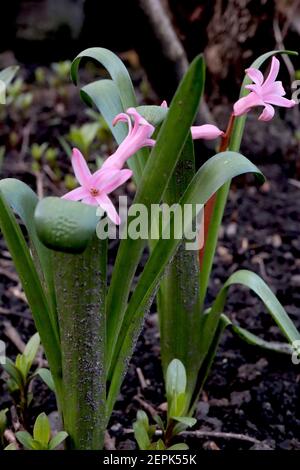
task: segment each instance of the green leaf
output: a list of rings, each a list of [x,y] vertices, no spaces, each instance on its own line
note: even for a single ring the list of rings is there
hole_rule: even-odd
[[[9,358],[6,358],[6,362],[3,364],[1,364],[6,373],[9,374],[9,375],[17,385],[20,390],[24,385],[23,377],[20,371],[15,365]]]
[[[53,450],[59,446],[68,436],[68,435],[66,432],[62,431],[60,432],[58,432],[51,440],[49,444],[49,450]]]
[[[197,422],[198,421],[194,418],[190,417],[176,416],[172,416],[172,419],[179,422],[179,423],[183,424],[187,427],[191,427],[195,425]]]
[[[183,443],[177,443],[179,444],[175,444],[168,448],[167,450],[187,450],[189,449],[188,445],[187,445]]]
[[[38,333],[35,333],[28,342],[24,350],[23,354],[26,358],[27,362],[27,373],[28,373],[30,369],[37,354],[38,350],[40,346],[40,337]]]
[[[6,415],[8,411],[8,408],[1,410],[0,411],[0,443],[4,444],[3,443],[3,439],[2,441],[4,431],[5,431],[7,424],[7,417]]]
[[[95,233],[97,224],[99,218],[96,214],[96,208],[82,203],[63,199],[55,197],[48,197],[39,202],[36,208],[34,216],[37,233],[40,239],[44,245],[53,250],[68,253],[82,253],[86,248]]]
[[[89,48],[80,53],[74,60],[71,67],[71,77],[76,85],[78,77],[78,68],[82,58],[88,58],[96,61],[108,71],[112,80],[104,80],[98,81],[84,87],[81,94],[84,100],[89,103],[93,101],[111,129],[116,138],[117,142],[121,144],[121,139],[112,128],[112,122],[116,114],[125,111],[130,107],[136,107],[137,103],[135,94],[131,79],[126,68],[121,60],[112,52],[103,48]],[[129,159],[129,165],[134,172],[137,183],[140,178],[149,153],[147,149],[143,149],[134,156]],[[124,132],[126,128],[123,124],[116,127],[123,129],[123,134],[122,141],[125,136]],[[106,104],[112,104],[111,110]],[[108,85],[109,81],[113,85]],[[103,81],[104,85],[99,84]]]
[[[138,444],[140,450],[147,450],[150,445],[150,441],[147,430],[146,429],[143,422],[141,421],[137,421],[133,423],[134,434],[135,438]]]
[[[288,340],[291,343],[300,339],[300,334],[280,303],[266,283],[256,274],[247,270],[240,270],[231,275],[222,288],[217,297],[208,316],[208,319],[212,319],[219,318],[221,313],[223,312],[226,301],[229,288],[233,285],[240,284],[252,290],[260,298],[270,314],[283,334]]]
[[[31,450],[35,450],[35,445],[33,437],[26,431],[20,431],[16,433],[16,437],[19,442],[27,449]]]
[[[235,333],[242,339],[246,342],[251,345],[260,347],[260,348],[274,352],[290,355],[292,354],[293,350],[292,346],[288,343],[277,342],[271,341],[267,341],[261,338],[245,329],[234,324],[226,315],[222,314],[221,316],[221,320],[226,322],[226,326],[230,326],[234,333]]]
[[[55,393],[55,386],[52,375],[49,369],[41,368],[35,373],[41,377],[41,378],[49,388],[51,391]]]
[[[142,410],[138,410],[137,415],[137,421],[140,422],[144,426],[147,431],[149,427],[149,420],[147,414]]]
[[[34,440],[38,442],[44,446],[48,446],[49,440],[50,440],[51,432],[50,424],[47,416],[45,413],[41,413],[37,418],[35,422],[33,432],[33,436]]]
[[[12,81],[16,74],[19,69],[19,66],[9,66],[1,71],[0,74],[0,80],[5,83],[6,86],[9,85],[11,81]]]
[[[171,399],[174,394],[178,395],[184,393],[186,389],[186,371],[184,366],[181,361],[177,359],[173,359],[169,365],[167,369],[166,376],[166,393]]]
[[[154,442],[154,450],[166,450],[166,447],[163,441],[161,440],[163,439],[159,439],[155,444]]]
[[[144,205],[148,210],[153,204],[160,203],[165,190],[178,161],[198,109],[200,97],[202,93],[203,85],[204,65],[202,57],[197,57],[192,63],[172,101],[167,117],[160,129],[156,144],[152,151],[143,174],[142,180],[138,188],[134,203]],[[112,362],[115,345],[122,323],[132,281],[145,244],[145,240],[133,240],[129,238],[121,241],[113,272],[112,279],[108,294],[107,307],[109,313],[107,321],[107,354],[108,362],[112,367],[109,374],[110,379],[113,368]]]
[[[155,127],[156,127],[160,126],[166,117],[169,109],[158,106],[153,105],[149,105],[147,106],[139,106],[136,108],[139,113],[150,123]]]
[[[186,412],[186,408],[188,404],[187,394],[184,392],[178,394],[174,393],[173,395],[168,396],[168,415],[169,417],[185,415],[183,414]]]
[[[165,429],[165,427],[161,417],[159,415],[155,415],[154,414],[153,419],[162,431],[166,430]]]
[[[10,444],[3,449],[7,451],[17,450],[17,448],[15,444],[12,443]]]
[[[28,214],[24,211],[31,211],[30,207],[30,203],[19,206],[19,197],[26,198],[29,193],[27,190],[20,190],[21,186],[17,185],[14,181],[2,180],[0,183],[0,227],[13,260],[33,315],[37,330],[38,330],[49,362],[55,376],[59,378],[61,368],[60,347],[58,339],[58,334],[53,315],[34,264],[23,235],[17,222],[8,204],[11,204],[19,215],[26,220]],[[16,188],[16,199],[10,201],[10,197],[14,185]],[[6,190],[8,185],[10,186],[10,191]],[[32,235],[35,230],[32,229]],[[32,224],[28,226],[28,229]]]
[[[168,239],[160,238],[157,242],[154,249],[149,258],[141,275],[129,302],[120,334],[118,343],[115,349],[116,356],[112,364],[114,372],[108,396],[108,409],[112,406],[117,395],[126,362],[130,356],[134,346],[134,341],[141,328],[143,317],[148,308],[166,266],[181,240],[188,221],[183,221],[183,227],[173,226],[177,216],[176,212],[171,214],[170,227],[165,228],[174,236]],[[185,204],[199,205],[198,209],[201,210],[201,204],[205,204],[210,197],[228,180],[235,176],[249,172],[256,173],[259,178],[264,179],[259,169],[243,156],[234,152],[225,152],[216,155],[208,160],[198,171],[189,185],[179,203],[177,209],[180,215]],[[125,281],[120,279],[119,287]],[[125,254],[125,260],[130,260]]]

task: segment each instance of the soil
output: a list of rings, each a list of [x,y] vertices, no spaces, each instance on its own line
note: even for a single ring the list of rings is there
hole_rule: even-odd
[[[198,422],[193,430],[201,430],[202,436],[190,435],[185,438],[191,449],[240,449],[259,448],[282,449],[300,449],[300,369],[292,364],[290,356],[267,352],[246,344],[227,330],[222,339],[217,356],[197,409]],[[299,235],[300,213],[299,197],[300,185],[294,178],[297,173],[295,153],[286,160],[281,154],[259,165],[268,180],[259,188],[251,176],[235,179],[230,195],[223,224],[207,301],[209,305],[228,276],[239,268],[251,269],[261,275],[270,285],[298,328],[300,327],[300,239]],[[138,409],[155,410],[163,416],[165,399],[159,356],[159,336],[157,326],[157,316],[154,305],[145,322],[144,330],[139,340],[110,423],[109,432],[112,443],[119,449],[132,449],[136,446],[132,432],[132,425]],[[7,322],[15,328],[25,343],[35,330],[28,308],[23,298],[9,254],[2,239],[0,243],[0,334],[7,343],[7,355],[12,358],[17,354],[17,347],[4,336]],[[281,341],[282,337],[270,316],[256,297],[240,286],[232,290],[225,310],[235,322],[268,340]],[[34,141],[35,129],[40,141],[46,140],[52,142],[57,138],[57,126],[47,127],[50,118],[59,113],[60,132],[67,130],[72,123],[84,120],[82,113],[83,106],[77,101],[73,111],[60,98],[53,107],[53,97],[48,97],[50,105],[45,101],[44,110],[36,109],[29,142]],[[25,139],[23,130],[30,117],[19,125],[13,124],[20,135],[19,147],[10,147],[2,168],[2,177],[19,177],[36,189],[36,176],[31,169],[31,161],[27,151],[20,158],[20,150]],[[53,394],[37,379],[35,383],[33,403],[31,409],[31,420],[42,410],[48,413],[56,410]],[[63,186],[60,182],[54,182],[46,175],[43,180],[46,193],[61,194]],[[0,409],[13,405],[5,387],[4,382],[0,380]],[[7,144],[12,123],[7,118],[0,134]],[[59,166],[64,174],[68,169],[62,151],[59,156]],[[219,432],[251,436],[252,440],[242,440],[240,436],[224,435],[217,437]],[[115,252],[116,246],[111,244],[111,259]],[[110,151],[107,145],[103,149],[104,153]],[[133,189],[128,185],[128,193]]]

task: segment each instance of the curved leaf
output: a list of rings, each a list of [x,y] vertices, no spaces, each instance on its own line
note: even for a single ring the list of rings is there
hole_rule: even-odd
[[[82,203],[54,197],[49,197],[40,201],[36,208],[34,216],[35,224],[38,236],[44,245],[54,250],[69,253],[82,253],[95,233],[97,223],[99,218],[96,214],[96,208]]]
[[[31,256],[20,228],[10,208],[2,194],[2,190],[0,190],[0,227],[8,248],[10,252],[32,312],[36,327],[39,333],[51,368],[56,381],[61,375],[61,365],[60,344],[56,332],[53,327],[49,305]]]
[[[125,111],[130,107],[136,107],[137,103],[134,90],[130,76],[125,66],[118,56],[112,52],[104,48],[90,48],[81,52],[74,60],[71,67],[71,77],[76,85],[78,77],[78,68],[82,58],[95,60],[107,70],[113,80],[100,80],[92,83],[84,87],[81,94],[84,100],[89,96],[89,105],[91,100],[93,101],[111,129],[113,118],[119,113]],[[134,176],[137,183],[140,179],[149,154],[149,150],[145,148],[137,152],[136,156],[131,157],[128,162],[129,166],[134,172]],[[123,135],[126,128],[124,124],[119,124],[113,132],[119,145],[126,134]],[[105,105],[108,101],[113,103],[112,109]],[[103,85],[99,85],[102,81],[107,82]],[[114,106],[118,101],[118,107]],[[108,86],[108,82],[113,83]]]
[[[208,315],[204,325],[203,338],[203,347],[207,348],[207,342],[216,328],[221,314],[223,313],[229,289],[232,285],[240,284],[252,290],[261,300],[283,334],[290,343],[300,339],[300,334],[280,303],[274,294],[264,281],[255,273],[247,270],[240,270],[230,276],[220,291]]]
[[[200,97],[203,89],[204,73],[204,61],[200,55],[194,60],[181,83],[172,102],[166,119],[161,127],[156,144],[151,153],[135,198],[134,203],[143,204],[149,211],[150,205],[160,203],[165,190],[179,158],[189,133],[190,128],[198,109]],[[145,244],[145,240],[133,240],[129,237],[121,242],[115,264],[111,283],[108,294],[107,310],[109,314],[107,320],[107,335],[108,347],[107,356],[109,365],[120,329],[130,290],[131,284]]]

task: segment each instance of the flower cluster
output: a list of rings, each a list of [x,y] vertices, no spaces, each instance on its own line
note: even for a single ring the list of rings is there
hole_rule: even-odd
[[[128,169],[123,169],[128,159],[143,147],[153,147],[156,141],[152,138],[155,128],[133,108],[129,108],[126,113],[121,113],[116,116],[113,122],[113,126],[120,122],[126,122],[128,126],[128,135],[113,154],[105,161],[100,170],[92,174],[88,168],[85,159],[78,149],[73,149],[72,164],[76,178],[81,186],[63,196],[63,198],[101,207],[115,224],[120,224],[120,218],[113,204],[108,195],[128,180],[132,175],[132,171]],[[266,122],[272,119],[275,113],[273,105],[289,108],[295,106],[295,101],[284,98],[285,92],[281,81],[276,81],[280,65],[279,60],[273,56],[268,76],[264,79],[263,74],[256,68],[246,69],[246,73],[253,83],[244,87],[251,92],[247,96],[240,98],[233,106],[233,116],[240,116],[247,113],[254,107],[263,106],[263,110],[258,119]],[[210,140],[225,136],[224,132],[211,123],[198,126],[191,126],[191,132],[193,140],[200,139]],[[168,108],[166,101],[162,102],[161,107]]]

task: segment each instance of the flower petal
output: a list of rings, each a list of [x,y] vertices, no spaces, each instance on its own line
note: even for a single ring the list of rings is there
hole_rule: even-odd
[[[263,101],[256,93],[252,92],[246,96],[241,98],[235,103],[233,108],[234,110],[234,115],[236,116],[240,116],[247,113],[252,107],[261,106],[259,105],[264,105]]]
[[[191,129],[192,136],[193,140],[198,139],[212,140],[222,135],[224,135],[224,132],[220,130],[217,126],[208,124],[204,124],[206,125],[196,126],[192,126]]]
[[[259,117],[258,119],[262,121],[268,121],[272,119],[274,115],[275,111],[273,107],[274,106],[268,105],[270,104],[265,104],[265,107],[263,111]]]
[[[105,185],[106,184],[111,181],[112,178],[119,174],[120,170],[116,168],[108,166],[106,167],[105,168],[103,164],[102,167],[93,174],[90,181],[90,186],[97,189],[102,190]]]
[[[166,100],[165,100],[161,103],[160,107],[164,108],[168,108],[168,105]]]
[[[112,122],[113,126],[114,126],[119,122],[127,122],[128,126],[128,133],[130,133],[132,129],[132,123],[130,117],[125,113],[121,113],[116,116],[115,117]]]
[[[98,203],[95,197],[92,197],[91,195],[87,197],[82,200],[83,203],[89,205],[94,206],[98,206]]]
[[[265,102],[270,104],[288,108],[294,107],[296,104],[297,103],[293,100],[290,100],[281,96],[275,95],[271,95],[270,93],[270,95],[265,97]]]
[[[112,221],[114,224],[119,225],[121,221],[121,220],[112,202],[109,197],[105,194],[101,194],[101,195],[96,197],[96,199],[101,208],[106,212],[108,216]]]
[[[267,87],[271,85],[276,79],[279,72],[280,64],[279,60],[274,56],[272,59],[270,70],[270,71],[268,75],[263,84],[263,87]]]
[[[251,67],[245,70],[249,78],[257,85],[262,85],[264,79],[263,75],[260,70]]]
[[[62,196],[62,199],[64,199],[76,201],[80,200],[88,196],[89,195],[89,191],[86,189],[82,187],[79,187],[75,189]]]
[[[109,194],[110,193],[123,184],[129,179],[132,177],[132,171],[128,169],[124,169],[119,171],[115,174],[110,177],[110,179],[105,182],[102,187],[102,191],[107,194]]]
[[[89,180],[91,177],[91,173],[89,169],[85,159],[81,153],[77,148],[74,148],[72,154],[72,165],[74,172],[75,176],[79,183],[83,186],[88,186],[89,182]]]

